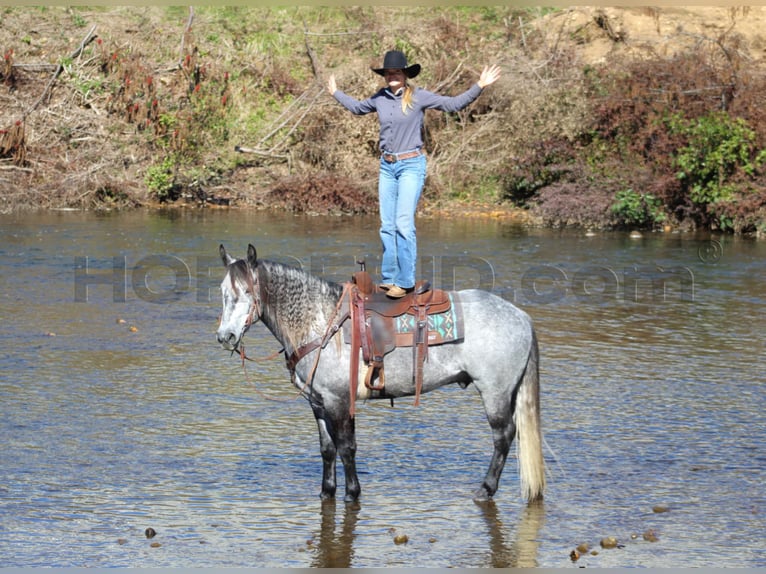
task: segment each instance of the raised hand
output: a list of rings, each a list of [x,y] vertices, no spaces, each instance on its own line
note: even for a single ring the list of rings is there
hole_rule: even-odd
[[[490,66],[485,66],[478,81],[478,84],[482,89],[487,86],[492,84],[499,79],[500,75],[500,67],[494,64]]]
[[[327,88],[331,96],[332,95],[337,91],[337,86],[336,82],[335,77],[334,75],[330,75],[327,82]]]

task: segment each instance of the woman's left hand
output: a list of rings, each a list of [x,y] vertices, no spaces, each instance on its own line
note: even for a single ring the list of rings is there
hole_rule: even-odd
[[[499,66],[495,65],[485,66],[478,81],[478,84],[482,89],[489,85],[494,84],[500,76],[500,70]]]

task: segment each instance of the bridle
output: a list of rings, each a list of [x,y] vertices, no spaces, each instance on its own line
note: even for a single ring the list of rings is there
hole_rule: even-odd
[[[257,270],[252,270],[248,265],[246,292],[249,291],[252,297],[252,301],[248,310],[247,316],[245,320],[245,330],[255,323],[259,320],[262,312],[262,306],[260,290],[260,284]],[[232,287],[236,294],[238,290],[233,275],[231,277]]]
[[[245,321],[245,326],[243,332],[248,330],[250,326],[259,321],[262,313],[262,304],[260,290],[260,284],[257,270],[252,270],[247,265],[247,279],[246,292],[250,291],[252,299]],[[246,361],[259,361],[259,359],[252,359],[246,355],[244,344],[240,341],[238,347],[232,350],[232,355],[236,352],[239,354],[242,361],[243,369]],[[232,288],[235,293],[239,292],[233,275],[230,275],[230,279]],[[261,360],[270,360],[282,353],[285,349],[280,349],[268,357]],[[252,278],[255,274],[255,280]]]

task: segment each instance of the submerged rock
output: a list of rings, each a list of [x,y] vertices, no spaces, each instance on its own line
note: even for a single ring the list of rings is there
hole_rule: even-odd
[[[570,551],[570,558],[572,562],[576,562],[580,558],[580,554],[577,549]]]
[[[607,536],[609,537],[602,538],[600,542],[601,547],[605,549],[613,548],[617,547],[618,543],[617,539],[612,536]]]
[[[405,544],[408,542],[408,536],[405,534],[396,534],[394,537],[394,543],[398,545]]]

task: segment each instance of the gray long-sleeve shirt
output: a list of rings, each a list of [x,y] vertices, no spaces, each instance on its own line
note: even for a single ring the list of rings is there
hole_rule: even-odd
[[[354,114],[362,115],[377,111],[380,124],[380,148],[382,152],[399,153],[421,148],[423,144],[423,127],[424,113],[426,109],[435,109],[447,112],[455,112],[464,108],[474,101],[483,91],[478,84],[474,84],[462,94],[453,97],[440,95],[417,87],[412,101],[413,109],[408,109],[406,115],[402,111],[402,95],[395,95],[387,88],[383,88],[369,98],[362,101],[356,99],[339,90],[332,94],[338,102]]]

